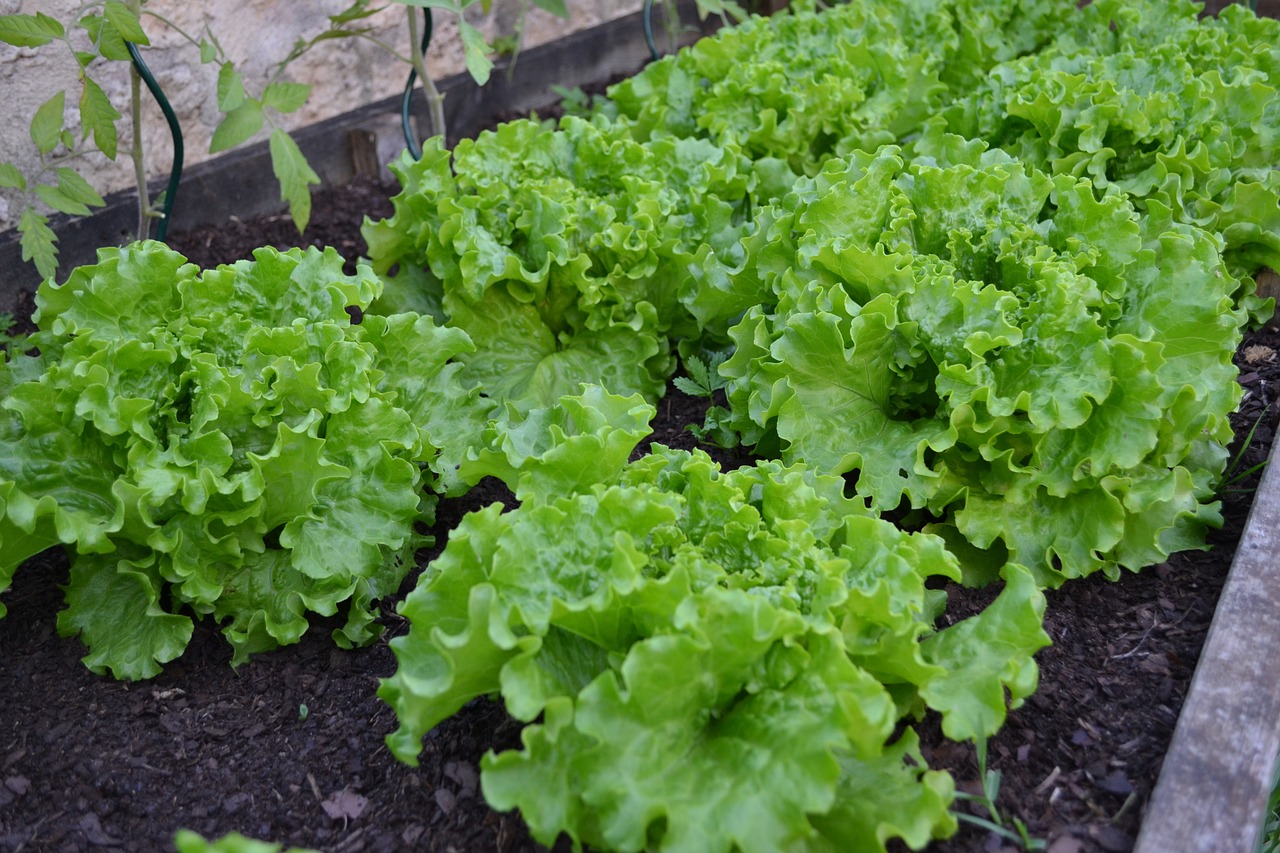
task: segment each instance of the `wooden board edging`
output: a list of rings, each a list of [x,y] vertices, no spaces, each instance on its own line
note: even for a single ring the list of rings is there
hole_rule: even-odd
[[[1280,472],[1274,445],[1260,483],[1157,782],[1145,814],[1134,853],[1254,853],[1273,784],[1280,737]]]

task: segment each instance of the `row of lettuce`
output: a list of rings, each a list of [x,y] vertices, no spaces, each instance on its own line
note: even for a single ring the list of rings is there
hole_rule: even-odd
[[[466,376],[514,407],[547,406],[585,380],[652,398],[663,390],[675,355],[726,354],[727,407],[713,412],[709,433],[832,473],[857,473],[857,491],[879,510],[925,510],[979,578],[1011,559],[1031,567],[1046,586],[1097,571],[1139,568],[1196,543],[1216,516],[1211,497],[1237,395],[1231,358],[1240,327],[1270,307],[1255,295],[1252,272],[1280,262],[1280,236],[1275,23],[1234,7],[1201,22],[1190,3],[913,2],[889,0],[748,23],[619,83],[590,118],[564,120],[554,131],[526,121],[401,166],[395,216],[366,228],[372,263],[389,280],[381,310],[415,309],[466,330],[478,349],[463,356]]]
[[[0,590],[27,557],[61,543],[75,554],[58,629],[88,645],[87,665],[125,679],[150,678],[185,648],[196,617],[216,618],[239,661],[302,636],[311,614],[347,616],[334,640],[348,646],[376,636],[375,603],[401,586],[438,501],[496,475],[519,499],[467,515],[401,606],[411,630],[392,642],[400,668],[379,690],[401,721],[390,748],[413,763],[425,732],[477,696],[498,695],[524,727],[523,746],[483,760],[483,792],[495,808],[519,807],[535,838],[613,850],[877,850],[896,837],[916,849],[955,830],[951,777],[928,769],[912,727],[929,710],[954,740],[984,740],[1036,686],[1045,589],[1100,570],[1113,577],[1204,542],[1239,393],[1231,360],[1244,326],[1271,309],[1253,293],[1252,273],[1280,263],[1280,27],[1237,6],[1202,21],[1191,3],[879,0],[750,20],[621,82],[585,116],[517,122],[395,167],[402,186],[392,218],[365,225],[371,263],[348,275],[336,253],[260,250],[253,260],[203,272],[156,242],[103,251],[98,264],[41,287],[35,349],[0,366]],[[762,462],[724,472],[704,453],[661,449],[631,460],[679,359],[720,364],[725,406],[712,409],[703,432],[753,449]],[[947,615],[941,580],[1001,585],[990,606],[965,620]]]

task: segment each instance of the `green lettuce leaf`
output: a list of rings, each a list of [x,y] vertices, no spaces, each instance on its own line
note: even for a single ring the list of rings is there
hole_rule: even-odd
[[[562,397],[555,407],[535,409],[523,416],[510,405],[503,418],[491,422],[484,435],[486,445],[471,450],[459,469],[463,481],[475,483],[486,475],[501,479],[521,502],[531,498],[545,500],[553,496],[584,490],[595,484],[609,484],[617,480],[635,447],[650,431],[649,422],[656,412],[638,395],[619,397],[593,385],[583,387],[581,395]]]
[[[771,656],[782,656],[780,641],[799,617],[777,612],[767,602],[741,591],[708,592],[709,600],[689,599],[681,608],[705,607],[696,635],[655,636],[632,647],[616,675],[609,671],[579,693],[574,719],[575,744],[529,737],[525,751],[488,758],[481,764],[485,796],[499,808],[520,807],[523,814],[545,814],[541,801],[554,794],[545,781],[563,772],[579,793],[584,826],[570,837],[612,849],[641,849],[650,844],[667,851],[764,851],[788,848],[813,833],[806,814],[830,809],[841,769],[834,752],[848,748],[852,731],[871,743],[888,735],[892,705],[881,686],[850,664],[831,635],[811,641],[802,658],[795,646],[788,649],[791,666],[803,666],[802,674],[768,672]],[[548,844],[563,827],[530,822],[535,835]],[[773,680],[742,693],[742,685],[772,676]]]
[[[918,749],[918,737],[912,729],[906,729],[895,743],[874,759],[863,759],[850,755],[842,758],[842,770],[836,803],[828,813],[812,817],[812,821],[820,836],[809,843],[810,850],[831,852],[853,850],[884,851],[890,838],[901,838],[911,849],[923,849],[931,840],[949,838],[959,827],[949,805],[954,799],[954,782],[948,773],[929,770]]]
[[[162,581],[149,558],[129,560],[109,555],[90,554],[77,557],[73,564],[67,591],[68,608],[58,614],[57,629],[62,636],[79,635],[91,652],[82,659],[90,670],[99,673],[109,671],[118,680],[138,680],[158,675],[162,664],[178,657],[191,637],[194,625],[189,617],[168,612],[161,605]]]
[[[1003,724],[1008,708],[1017,709],[1038,687],[1038,669],[1031,655],[1051,642],[1043,627],[1045,600],[1031,573],[1016,564],[1009,564],[1003,574],[1005,585],[995,600],[982,611],[922,641],[922,657],[946,671],[920,688],[922,697],[931,708],[941,713],[943,732],[954,740],[983,740],[994,734]]]
[[[639,393],[652,401],[665,389],[666,376],[674,369],[674,360],[665,341],[648,331],[636,331],[627,326],[598,331],[586,330],[561,341],[534,307],[520,302],[496,289],[490,291],[481,307],[462,303],[451,306],[451,323],[485,345],[477,351],[459,356],[465,367],[462,380],[477,385],[491,400],[523,410],[553,406],[561,397],[577,392],[583,384],[595,384],[622,396]]]

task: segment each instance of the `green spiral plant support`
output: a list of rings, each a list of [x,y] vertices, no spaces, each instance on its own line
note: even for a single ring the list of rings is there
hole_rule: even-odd
[[[161,108],[169,127],[173,143],[173,164],[166,189],[162,197],[162,205],[160,219],[156,233],[156,239],[163,242],[166,238],[169,224],[181,177],[184,155],[183,139],[179,123],[171,105],[141,56],[136,45],[131,42],[126,42],[133,66]],[[144,208],[144,219],[150,204],[148,200],[140,197],[139,202]],[[139,185],[140,196],[146,193],[145,181]],[[139,234],[140,239],[146,234]]]
[[[410,107],[413,88],[418,76],[417,69],[411,67],[404,90],[401,105],[401,118],[402,130],[407,149],[416,161],[420,159],[422,154],[421,147],[412,131],[410,121]],[[433,20],[431,10],[423,7],[424,28],[420,46],[420,54],[425,57],[433,30]],[[439,132],[439,128],[433,128],[433,131]]]
[[[656,61],[662,57],[657,47],[653,33],[652,20],[653,0],[644,0],[642,18],[645,40],[649,50],[652,61]]]

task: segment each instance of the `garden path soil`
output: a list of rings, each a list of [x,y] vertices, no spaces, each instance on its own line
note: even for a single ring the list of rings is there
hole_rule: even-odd
[[[427,736],[420,768],[398,764],[382,742],[395,725],[393,713],[374,695],[378,679],[392,674],[396,663],[384,639],[365,649],[342,652],[328,640],[329,624],[316,624],[298,645],[257,657],[233,672],[229,648],[209,621],[199,624],[187,652],[151,682],[126,684],[93,675],[79,662],[80,644],[58,638],[54,624],[68,570],[65,556],[50,552],[21,566],[5,599],[10,614],[0,622],[0,851],[164,851],[179,827],[216,837],[234,829],[253,837],[330,851],[538,851],[518,816],[489,811],[478,789],[478,761],[487,749],[517,746],[519,729],[496,703],[479,699]],[[1004,774],[998,803],[1006,819],[1018,818],[1055,853],[1130,850],[1154,784],[1258,480],[1253,474],[1224,496],[1225,527],[1212,535],[1210,551],[1188,553],[1115,583],[1093,577],[1049,594],[1047,629],[1055,644],[1037,656],[1042,670],[1040,689],[990,744],[990,764]],[[284,216],[178,235],[170,243],[203,267],[232,260],[259,245],[329,244],[351,258],[364,249],[357,228],[363,215],[386,216],[389,187],[362,181],[318,194],[312,224],[302,241]],[[1247,396],[1234,425],[1242,437],[1262,418],[1238,466],[1244,470],[1267,457],[1277,418],[1271,405],[1280,373],[1280,333],[1273,326],[1249,338],[1237,356]],[[692,447],[685,424],[701,420],[704,403],[672,389],[659,406],[654,438],[671,446]],[[925,721],[929,764],[950,770],[964,789],[976,791],[978,775],[971,747],[945,742]],[[513,501],[500,485],[488,480],[465,498],[441,504],[437,550],[464,513],[494,500]],[[934,851],[1000,850],[1007,841],[966,827]],[[991,595],[951,589],[953,613],[978,609]],[[390,637],[406,628],[387,601],[382,616]]]

